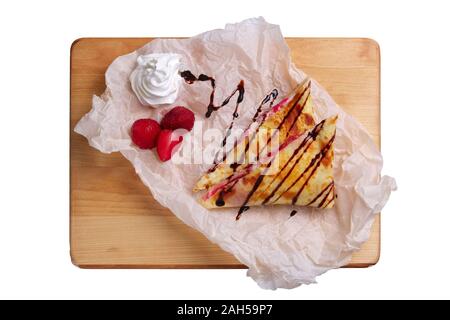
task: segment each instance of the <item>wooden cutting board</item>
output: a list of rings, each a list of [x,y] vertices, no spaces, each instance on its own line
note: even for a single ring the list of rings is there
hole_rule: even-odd
[[[100,95],[105,89],[104,74],[108,66],[116,57],[130,52],[149,42],[152,38],[83,38],[74,42],[71,49],[70,149],[71,178],[70,183],[70,241],[72,262],[79,267],[90,268],[245,268],[235,258],[207,240],[203,235],[181,222],[167,209],[158,204],[136,174],[130,163],[118,153],[104,154],[89,146],[85,138],[73,131],[74,126],[84,114],[90,110],[92,94]],[[328,91],[338,104],[362,123],[370,133],[378,146],[380,145],[380,54],[378,44],[371,39],[349,38],[287,38],[294,63],[319,82]],[[359,252],[355,253],[349,267],[365,267],[375,264],[379,260],[380,244],[380,220],[378,215],[375,221],[370,239]]]

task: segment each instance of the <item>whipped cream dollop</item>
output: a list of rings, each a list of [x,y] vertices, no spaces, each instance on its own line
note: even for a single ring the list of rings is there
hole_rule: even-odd
[[[181,77],[179,74],[181,55],[172,53],[154,53],[152,54],[142,55],[137,58],[137,66],[130,76],[131,87],[139,100],[143,105],[151,105],[168,104],[172,103],[176,100],[181,82]]]

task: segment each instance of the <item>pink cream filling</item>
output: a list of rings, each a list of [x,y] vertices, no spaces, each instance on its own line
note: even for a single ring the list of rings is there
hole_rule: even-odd
[[[228,179],[216,185],[207,192],[202,198],[205,201],[212,197],[213,196],[219,191],[223,189],[229,185],[233,182],[241,178],[246,175],[250,172],[253,165],[249,165],[245,170],[239,173],[232,176]]]
[[[298,134],[296,135],[292,135],[287,137],[287,138],[284,142],[280,147],[280,151],[287,147],[289,144],[298,139],[301,135],[302,134],[298,135]]]
[[[287,97],[285,98],[278,103],[277,105],[273,106],[271,110],[270,111],[267,116],[269,116],[275,113],[285,105],[290,99],[291,98]]]

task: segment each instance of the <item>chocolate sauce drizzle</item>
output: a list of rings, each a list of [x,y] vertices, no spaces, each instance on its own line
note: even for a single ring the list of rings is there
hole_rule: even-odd
[[[330,148],[335,138],[335,134],[333,136],[327,144],[312,160],[308,166],[304,171],[300,177],[296,179],[296,180],[285,192],[287,191],[298,182],[309,169],[314,166],[314,167],[311,173],[305,181],[295,196],[292,201],[292,204],[295,204],[297,202],[298,198],[313,175],[320,165],[321,162]]]
[[[265,198],[262,204],[266,204],[273,197],[289,176],[296,166],[298,164],[309,147],[315,140],[317,136],[323,127],[324,123],[324,120],[314,127],[314,128],[300,144],[296,149],[289,159],[284,165],[275,178],[271,182],[268,187],[269,188],[276,179],[281,172],[288,166],[292,159],[294,159],[300,150],[304,149],[300,156],[296,160],[288,172],[280,182],[276,186],[272,191],[269,196]]]
[[[290,117],[291,113],[296,107],[298,103],[302,98],[307,90],[308,92],[307,97],[306,97],[304,102],[300,107],[298,112],[286,133],[288,135],[290,131],[302,113],[308,99],[310,95],[310,93],[308,90],[310,87],[311,82],[308,82],[307,86],[299,96],[294,102],[288,112],[283,118],[281,122],[277,127],[273,134],[270,136],[265,145],[265,146],[262,147],[261,151],[257,153],[257,160],[259,160],[259,156],[261,152],[265,150],[265,149],[270,143],[273,138],[280,130],[285,123],[286,119]],[[249,145],[246,145],[246,152],[248,149]],[[253,137],[253,138],[256,137],[257,131]],[[259,126],[258,129],[259,131]]]
[[[330,193],[333,192],[334,194],[334,188],[330,188],[327,193],[324,197],[322,201],[319,203],[318,207],[321,208],[322,208],[322,207],[327,199]],[[334,198],[334,196],[330,199],[329,200],[324,207],[326,207]]]
[[[323,208],[326,208],[333,200],[334,202],[335,197],[334,199],[334,196],[330,198],[323,206]],[[333,191],[334,193],[334,190]]]
[[[278,95],[278,90],[273,88],[272,92],[267,95],[266,96],[261,102],[256,111],[252,119],[252,123],[256,121],[258,117],[260,112],[262,111],[262,107],[269,102],[270,102],[269,107],[265,113],[264,114],[258,126],[255,131],[250,140],[246,140],[246,144],[244,149],[244,153],[240,157],[239,161],[241,164],[247,155],[251,142],[256,138],[261,127],[268,113],[271,109],[273,106],[273,104]],[[258,152],[257,155],[257,161],[259,160],[260,152]],[[259,145],[259,140],[257,140],[258,145],[257,150],[260,150]],[[250,128],[251,124],[247,127],[247,131]]]
[[[290,217],[293,217],[297,212],[297,210],[292,210],[290,214]]]
[[[227,104],[232,96],[237,92],[239,92],[234,111],[232,120],[228,128],[227,128],[225,136],[222,142],[222,147],[224,147],[234,125],[234,122],[236,118],[238,118],[239,114],[238,113],[238,109],[240,104],[243,100],[245,91],[244,86],[244,82],[245,81],[241,80],[234,92],[224,101],[220,107],[216,107],[209,105],[208,107],[208,111],[206,115],[207,119],[209,117],[212,112],[217,110]]]
[[[225,193],[226,193],[230,192],[239,180],[240,179],[236,179],[231,185],[227,187],[220,191],[215,203],[218,207],[221,207],[225,205],[224,197]],[[233,169],[235,171],[237,163],[233,163],[231,166]],[[232,177],[233,176],[229,176],[226,180],[227,180],[227,185]]]
[[[325,202],[329,195],[334,189],[334,183],[332,180],[315,198],[310,201],[307,205],[308,206],[314,203],[326,192],[327,192],[326,194],[319,204],[318,207],[321,208],[324,202]]]
[[[263,180],[264,176],[263,174],[260,174],[257,179],[251,190],[247,196],[244,202],[240,208],[236,217],[236,220],[239,220],[242,213],[246,211],[250,208],[247,204],[249,200],[255,191],[256,191]],[[271,163],[271,161],[268,166],[268,168],[270,167]],[[267,170],[266,168],[265,172]]]
[[[215,202],[216,206],[221,207],[225,205],[224,198],[223,200],[224,192],[225,191],[220,191],[219,195]]]
[[[311,83],[309,82],[307,86],[299,96],[294,102],[288,112],[283,118],[279,125],[278,124],[277,130],[279,130],[284,124],[286,120],[290,115],[304,95],[306,91],[308,91],[308,95],[303,103],[299,109],[300,109],[297,114],[295,118],[293,124],[297,121],[300,116],[309,97],[310,93],[308,90]],[[265,174],[270,168],[272,161],[271,161],[266,168],[263,173],[259,175],[253,187],[247,196],[244,202],[241,206],[239,210],[237,215],[236,220],[238,220],[243,212],[247,211],[249,208],[247,204],[251,197],[256,191],[263,180],[265,176]],[[272,138],[275,134],[267,140],[266,146],[269,144]],[[292,123],[291,125],[290,127],[292,127]]]
[[[285,132],[289,132],[298,119],[302,113],[310,94],[309,87],[310,89],[311,82],[308,82],[307,86],[299,96],[293,102],[289,110],[280,123],[277,127],[274,133],[269,138],[265,146],[261,149],[258,148],[257,159],[258,159],[261,152],[268,146],[272,139],[280,129],[284,125],[286,120],[290,115],[304,95],[308,91],[307,95],[304,101],[290,126],[289,130]],[[247,211],[249,208],[247,204],[252,195],[256,191],[263,180],[265,175],[260,175],[257,180],[249,194],[248,194],[246,199],[240,208],[237,215],[236,220],[238,220],[243,212]],[[279,92],[275,89],[263,99],[255,114],[254,119],[256,119],[263,105],[269,101],[271,101],[271,107]],[[264,118],[256,130],[255,133],[250,140],[246,142],[245,151],[241,157],[240,162],[244,159],[241,158],[246,156],[251,142],[256,137],[259,130],[265,118]],[[219,164],[215,162],[214,166],[207,172],[213,172]],[[269,170],[272,162],[271,161],[265,171]],[[226,158],[227,154],[225,154],[222,163]],[[229,179],[232,175],[226,178]],[[219,196],[220,199],[220,193]]]
[[[214,78],[204,74],[200,74],[197,78],[190,70],[185,70],[180,73],[180,76],[184,79],[187,84],[192,84],[198,81],[209,81],[212,89],[210,95],[210,99],[205,116],[207,118],[209,118],[213,112],[218,110],[228,104],[231,98],[237,93],[238,93],[237,103],[235,109],[233,113],[233,120],[238,117],[238,109],[239,105],[243,100],[245,91],[244,86],[244,82],[245,81],[241,80],[233,92],[218,106],[214,105],[214,101],[216,86]]]
[[[219,207],[221,207],[225,205],[224,196],[227,193],[231,191],[234,186],[235,186],[238,181],[238,179],[231,184],[231,185],[224,189],[220,191],[217,199],[216,200],[215,204]]]
[[[279,94],[277,89],[273,89],[272,92],[267,95],[266,96],[261,102],[258,107],[252,119],[252,122],[255,122],[257,119],[262,110],[262,108],[266,103],[270,102],[269,108],[268,111],[272,108],[274,102],[278,95]]]
[[[244,98],[245,90],[244,81],[240,80],[239,84],[237,86],[231,94],[225,98],[225,100],[218,106],[214,105],[214,101],[216,86],[214,78],[204,74],[200,74],[197,78],[190,70],[185,70],[180,73],[180,76],[184,79],[186,83],[191,84],[195,83],[197,81],[209,81],[212,89],[210,95],[210,99],[205,116],[207,119],[211,116],[214,111],[217,111],[221,108],[227,105],[230,101],[232,97],[238,93],[238,97],[237,98],[232,120],[229,126],[226,130],[225,136],[222,141],[222,147],[225,147],[228,138],[234,125],[235,120],[239,117],[238,110],[239,110],[239,106],[242,102]],[[208,172],[214,171],[215,167],[212,167]],[[214,160],[215,166],[217,161]],[[227,157],[225,153],[224,158]]]
[[[272,202],[276,202],[281,196],[292,188],[309,170],[313,166],[315,166],[311,174],[300,189],[294,198],[292,204],[295,204],[300,194],[303,190],[306,185],[319,166],[322,160],[328,151],[332,144],[334,140],[335,134],[327,144],[310,162],[308,166],[296,180],[282,193]],[[304,141],[312,138],[313,136],[315,140],[315,138],[323,127],[325,120],[323,120],[317,125],[305,139]],[[307,148],[302,152],[305,153]]]
[[[283,118],[279,125],[277,127],[272,136],[270,136],[265,146],[269,145],[272,139],[284,124],[286,120],[290,116],[291,112],[295,109],[298,103],[302,98],[307,90],[308,92],[307,97],[306,97],[304,102],[299,109],[299,110],[290,127],[286,132],[288,134],[290,130],[297,121],[300,116],[302,113],[308,99],[310,95],[310,91],[308,89],[310,88],[311,82],[309,81],[306,88],[305,89],[294,102],[288,112]],[[266,148],[264,147],[263,147],[262,151]]]
[[[256,121],[258,117],[262,110],[262,107],[270,101],[270,104],[268,109],[263,116],[260,124],[256,130],[257,133],[261,125],[265,118],[265,117],[272,107],[274,102],[278,95],[278,89],[273,89],[261,102],[258,107],[252,119],[252,123]],[[224,153],[222,158],[220,161],[216,158],[220,153],[220,151],[217,153],[212,167],[208,170],[208,174],[212,172],[217,168],[218,164],[225,161],[228,155],[235,148],[233,148]],[[248,151],[250,142],[248,141],[246,144],[244,152],[238,162],[233,164],[236,167],[232,169],[234,173],[240,165],[239,163],[242,163],[243,157],[245,157]],[[222,147],[224,147],[226,143],[225,137],[223,142],[222,140]],[[251,124],[250,122],[246,130],[250,128]],[[235,147],[238,145],[236,140],[234,146]]]
[[[312,168],[311,173],[305,181],[293,199],[291,204],[295,205],[301,193],[317,169],[330,148],[335,138],[334,134],[329,141],[311,161],[307,167],[297,179],[282,193],[272,202],[276,202],[282,195],[288,191]],[[325,120],[324,120],[317,124],[314,128],[302,142],[298,148],[294,152],[294,156],[310,141],[309,145],[304,149],[301,155],[291,169],[294,168],[296,164],[312,143],[323,128]],[[247,196],[243,204],[239,210],[237,220],[241,214],[249,209],[247,204],[251,197],[256,191],[264,178],[272,163],[271,161],[263,173],[259,175],[253,187]],[[285,181],[292,171],[292,169],[277,186],[273,192],[263,201],[263,204],[267,203],[275,194],[277,190]],[[276,180],[278,176],[283,170],[280,170],[277,175],[273,178],[272,182]],[[292,160],[292,156],[286,163],[283,168],[284,169],[288,163]],[[327,206],[331,201],[321,205]],[[334,192],[334,187],[329,189]]]
[[[239,164],[235,162],[236,163],[232,163],[230,166],[230,168],[234,169],[233,170],[234,173],[239,166]]]
[[[216,86],[215,79],[205,74],[200,74],[197,78],[190,70],[181,71],[180,75],[188,84],[192,84],[198,81],[209,81],[212,88],[205,118],[209,118],[213,112],[217,111],[228,104],[233,97],[238,93],[237,99],[231,122],[222,141],[222,147],[225,147],[228,138],[234,125],[235,120],[239,117],[238,110],[244,98],[245,91],[243,79],[228,97],[219,105],[214,105],[215,92]],[[286,167],[289,163],[306,144],[309,143],[291,168],[288,173],[263,202],[264,205],[272,198],[291,173],[305,152],[316,138],[323,126],[324,121],[322,121],[308,135],[272,181],[269,187],[278,176]],[[257,159],[259,159],[260,153],[267,147],[278,130],[280,130],[306,92],[308,91],[306,99],[295,116],[293,121],[286,132],[289,133],[302,113],[310,94],[309,90],[311,83],[310,81],[307,86],[295,101],[276,129],[275,133],[268,139],[265,146],[260,150],[258,145]],[[331,145],[334,139],[334,135],[326,146],[314,158],[298,179],[274,201],[277,200],[297,183],[310,168],[314,166],[313,170],[293,199],[292,203],[295,204],[299,196],[310,179],[316,171]],[[278,90],[274,89],[261,101],[252,119],[252,122],[257,121],[259,115],[262,111],[262,107],[270,101],[270,108],[266,112],[251,139],[246,140],[245,150],[241,157],[240,162],[247,154],[251,143],[256,136],[268,112],[271,108],[278,95]],[[262,174],[260,174],[239,210],[235,220],[240,218],[241,214],[249,209],[247,203],[262,183],[265,176],[266,171],[270,169],[272,162],[270,162]],[[334,195],[334,185],[330,183],[310,204],[316,202],[326,191],[327,193],[318,206],[326,207],[334,198],[334,196],[326,203],[325,202],[331,191]],[[220,191],[215,204],[220,207],[225,205],[224,194],[230,192],[239,180],[239,178],[229,186]],[[234,163],[229,166],[233,169],[233,173],[241,166],[239,163]],[[207,171],[212,172],[216,169],[219,162],[215,159],[213,167]],[[230,151],[223,154],[222,163],[226,158]],[[293,209],[289,216],[293,216],[298,212]],[[232,175],[226,178],[230,181]],[[234,144],[236,148],[237,140]]]

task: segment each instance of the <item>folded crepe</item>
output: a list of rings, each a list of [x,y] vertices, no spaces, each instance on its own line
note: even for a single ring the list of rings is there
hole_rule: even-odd
[[[244,133],[240,140],[236,142],[231,150],[227,151],[222,150],[223,156],[216,158],[214,166],[198,180],[193,190],[195,192],[206,189],[229,178],[234,174],[238,174],[244,172],[247,168],[249,163],[257,161],[261,158],[265,157],[270,150],[269,146],[276,143],[280,144],[300,135],[314,126],[315,122],[313,116],[313,103],[310,93],[310,81],[304,81],[303,84],[298,85],[291,96],[284,99],[253,122]]]
[[[313,118],[313,104],[310,94],[310,81],[297,87],[293,95],[283,100],[264,115],[254,128],[246,131],[243,138],[235,144],[233,149],[225,154],[221,162],[217,164],[199,180],[193,191],[207,189],[199,200],[200,204],[209,209],[223,207],[240,207],[238,217],[251,206],[268,205],[289,205],[310,206],[318,208],[330,208],[334,206],[335,192],[333,173],[334,141],[335,137],[337,116],[326,119],[315,125]],[[263,129],[276,129],[274,134],[262,134]],[[240,161],[229,164],[231,155]],[[256,159],[249,159],[254,150],[256,154]],[[278,140],[278,145],[271,145],[272,140]]]
[[[266,205],[293,205],[310,206],[320,208],[331,208],[334,204],[335,195],[333,175],[333,148],[337,116],[322,121],[306,134],[300,136],[281,148],[267,164],[255,165],[249,167],[244,173],[232,176],[224,181],[212,187],[200,199],[200,203],[206,208],[231,207],[240,207],[240,214],[251,206]]]

